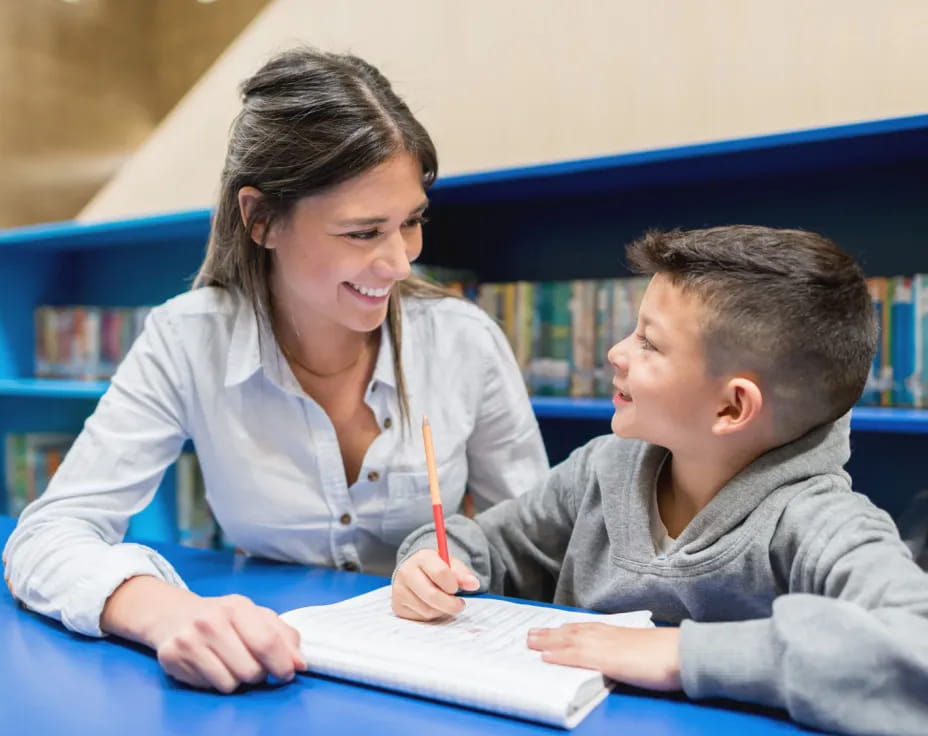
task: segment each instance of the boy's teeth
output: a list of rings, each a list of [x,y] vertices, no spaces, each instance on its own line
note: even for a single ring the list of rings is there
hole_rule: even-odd
[[[379,289],[372,288],[348,282],[355,290],[365,295],[373,297],[381,297],[386,295],[390,292],[390,287],[387,287]]]

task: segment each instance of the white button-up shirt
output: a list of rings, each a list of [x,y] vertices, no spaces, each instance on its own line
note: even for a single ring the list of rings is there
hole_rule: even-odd
[[[4,551],[7,581],[16,597],[32,609],[61,620],[69,629],[100,636],[99,617],[107,598],[127,577],[146,574],[183,586],[170,564],[151,548],[122,542],[131,516],[149,504],[165,472],[189,437],[193,441],[204,476],[208,502],[228,541],[247,553],[273,559],[391,574],[398,545],[409,532],[433,518],[420,428],[423,413],[430,419],[445,514],[457,512],[467,489],[479,510],[524,492],[541,480],[549,464],[518,366],[499,327],[477,307],[461,299],[406,300],[402,315],[402,360],[410,410],[408,429],[401,420],[389,332],[384,324],[379,355],[364,398],[382,430],[365,454],[358,480],[348,486],[335,430],[322,408],[301,389],[266,323],[238,293],[205,287],[182,295],[156,308],[44,494],[24,511]]]

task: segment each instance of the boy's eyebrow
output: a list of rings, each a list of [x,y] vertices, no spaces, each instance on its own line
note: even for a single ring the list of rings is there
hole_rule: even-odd
[[[390,220],[386,217],[371,217],[369,218],[355,218],[338,221],[335,224],[340,227],[360,227],[383,224]],[[430,202],[426,199],[410,212],[410,216],[414,216],[422,213],[427,207]]]

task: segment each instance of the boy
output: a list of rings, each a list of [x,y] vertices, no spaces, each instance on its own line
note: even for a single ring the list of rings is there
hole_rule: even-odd
[[[597,669],[616,680],[644,688],[685,691],[692,698],[720,696],[785,708],[795,720],[821,728],[858,733],[928,734],[928,577],[914,564],[890,517],[854,491],[843,467],[849,457],[849,411],[861,393],[875,349],[877,328],[863,273],[854,261],[824,237],[803,231],[733,226],[686,232],[651,233],[627,248],[632,269],[653,276],[641,304],[636,332],[609,350],[615,388],[612,436],[595,438],[554,469],[544,484],[471,520],[456,516],[448,522],[451,568],[439,560],[430,528],[416,530],[401,546],[393,586],[393,608],[399,616],[424,620],[459,612],[465,605],[457,590],[483,591],[605,611],[651,608],[657,620],[680,625],[642,631],[592,623],[531,632],[527,644],[552,662]]]

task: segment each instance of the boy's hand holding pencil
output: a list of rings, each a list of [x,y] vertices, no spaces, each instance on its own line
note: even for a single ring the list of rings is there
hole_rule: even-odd
[[[421,550],[415,553],[399,567],[394,577],[392,592],[392,605],[395,615],[414,620],[430,620],[459,613],[466,605],[456,594],[459,590],[473,591],[479,589],[479,582],[473,572],[462,562],[449,557],[431,430],[427,417],[423,417],[423,434],[433,514],[436,530],[437,550]]]
[[[392,586],[392,607],[395,614],[403,618],[426,621],[458,614],[465,608],[465,601],[455,595],[459,590],[474,591],[479,588],[479,581],[471,570],[461,561],[451,557],[449,565],[444,562],[435,550],[424,549],[417,552],[404,561],[395,574]]]

